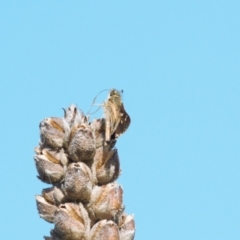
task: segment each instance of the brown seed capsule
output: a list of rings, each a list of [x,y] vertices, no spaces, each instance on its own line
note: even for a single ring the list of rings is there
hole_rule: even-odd
[[[103,118],[101,119],[94,119],[91,123],[91,125],[90,125],[93,132],[94,140],[95,140],[95,144],[96,148],[98,148],[105,145],[105,119]]]
[[[134,217],[135,216],[131,215],[122,214],[121,219],[122,217],[120,224],[119,223],[120,239],[123,240],[132,240],[134,239],[135,231],[135,224]]]
[[[68,200],[67,198],[59,187],[55,186],[54,187],[48,188],[42,190],[42,196],[49,202],[57,206],[61,204],[66,202]]]
[[[51,234],[53,238],[57,236],[59,239],[64,240],[86,240],[89,234],[90,228],[90,220],[88,216],[87,212],[81,203],[78,205],[79,204],[70,203],[67,203],[60,205],[58,210],[56,211],[54,220],[55,226],[53,231]]]
[[[89,201],[92,189],[92,175],[90,169],[82,162],[77,162],[79,163],[74,163],[70,164],[67,171],[66,172],[65,179],[63,185],[64,192],[68,195],[67,196],[73,200],[80,200],[84,202],[88,202]]]
[[[70,128],[68,124],[64,119],[53,117],[49,118],[47,118],[40,122],[40,131],[41,141],[43,146],[49,146],[55,148],[61,148],[67,144],[70,131]]]
[[[36,155],[34,158],[37,170],[39,175],[38,178],[44,182],[49,183],[56,183],[62,180],[64,176],[64,170],[63,166],[59,163],[53,162],[53,161],[50,157],[50,159],[44,155]]]
[[[92,191],[91,198],[89,204],[87,205],[87,209],[93,221],[99,219],[115,220],[122,212],[124,209],[124,207],[122,203],[122,197],[123,191],[121,187],[116,183],[109,183],[109,184],[101,186],[95,186]]]
[[[53,196],[54,188],[55,187],[50,187],[52,188],[46,188],[42,190],[42,197],[50,203],[55,205],[54,194]]]
[[[53,223],[54,221],[54,216],[55,212],[57,209],[57,207],[49,203],[41,196],[37,195],[36,198],[38,212],[41,218],[42,218],[48,222]]]
[[[67,196],[66,197],[62,190],[58,187],[54,186],[53,197],[54,197],[55,205],[59,205],[68,201],[69,200]]]
[[[112,221],[102,220],[100,221],[94,225],[90,232],[90,240],[120,240],[119,231],[117,225]]]
[[[107,184],[107,183],[115,181],[118,177],[120,173],[120,163],[118,155],[117,149],[111,149],[107,146],[103,147],[101,147],[96,150],[96,153],[94,159],[94,163],[92,166],[92,170],[96,177],[98,184]]]
[[[71,104],[67,109],[63,109],[64,111],[64,118],[71,128],[74,125],[80,125],[85,122],[87,120],[83,112],[79,109],[73,104]]]
[[[42,154],[44,155],[53,162],[56,163],[60,164],[64,166],[67,166],[69,161],[68,158],[68,157],[63,148],[54,150],[49,148],[45,148],[43,149],[42,150]]]
[[[93,160],[95,153],[96,150],[93,136],[92,131],[90,128],[85,125],[80,126],[72,129],[70,136],[70,141],[68,149],[69,154],[71,159],[76,162],[81,161],[86,161]]]

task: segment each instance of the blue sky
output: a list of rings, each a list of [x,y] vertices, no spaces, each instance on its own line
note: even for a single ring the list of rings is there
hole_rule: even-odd
[[[47,186],[37,180],[33,157],[33,148],[38,144],[39,138],[38,124],[44,117],[64,115],[61,109],[75,103],[86,113],[94,98],[101,90],[112,88],[123,89],[125,106],[132,119],[131,127],[119,140],[117,144],[121,161],[122,175],[118,181],[124,186],[124,201],[127,213],[134,213],[137,227],[135,240],[236,240],[240,238],[240,165],[239,161],[240,119],[240,47],[240,5],[238,1],[182,1],[124,1],[58,1],[54,0],[30,1],[14,1],[0,1],[0,79],[1,133],[0,144],[1,208],[0,221],[1,225],[0,238],[5,240],[20,239],[29,240],[42,238],[54,227],[38,217],[34,196]],[[99,99],[99,103],[105,98],[107,93],[102,93]],[[95,116],[101,116],[103,112],[99,111]]]

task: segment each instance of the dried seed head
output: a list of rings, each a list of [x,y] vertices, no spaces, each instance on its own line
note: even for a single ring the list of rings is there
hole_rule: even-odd
[[[124,207],[122,200],[123,189],[118,184],[114,182],[120,174],[120,163],[117,150],[113,148],[119,136],[126,131],[130,124],[130,118],[124,108],[122,101],[122,93],[112,88],[107,99],[102,106],[104,111],[104,118],[92,120],[91,124],[82,111],[73,105],[64,110],[64,119],[53,117],[47,118],[40,122],[41,143],[39,147],[35,148],[36,156],[34,157],[39,177],[42,181],[53,184],[52,188],[43,189],[42,196],[36,196],[37,206],[40,216],[47,221],[55,224],[50,237],[44,237],[45,240],[133,240],[135,231],[133,216],[123,213]],[[90,223],[93,226],[90,233]],[[94,187],[95,183],[99,185]],[[83,205],[85,203],[86,210]]]
[[[87,119],[86,118],[83,112],[79,109],[73,104],[71,104],[67,109],[63,109],[64,111],[64,117],[66,121],[69,125],[71,128],[74,125],[80,125],[85,122],[86,122]]]
[[[96,175],[96,178],[99,184],[106,184],[110,182],[112,182],[116,180],[120,173],[120,163],[118,155],[117,149],[112,149],[112,150],[107,146],[103,147],[101,147],[96,150],[96,153],[94,159],[94,163],[92,167],[93,173],[97,174]]]
[[[100,221],[94,225],[90,232],[90,240],[120,240],[120,238],[119,231],[117,225],[112,221],[102,220]]]
[[[134,217],[133,215],[129,215],[123,214],[122,216],[122,220],[119,225],[119,229],[121,238],[121,240],[132,240],[134,239],[135,231],[135,224]]]
[[[123,212],[124,208],[122,200],[122,196],[123,192],[122,188],[116,183],[109,183],[109,184],[101,186],[96,186],[94,187],[92,192],[90,201],[88,205],[87,204],[87,208],[91,217],[93,221],[97,219],[101,219],[114,220]]]
[[[64,119],[53,117],[49,118],[47,118],[40,122],[40,133],[41,141],[43,146],[49,146],[55,148],[61,148],[67,144],[68,139],[70,131],[70,128],[68,124]]]
[[[78,205],[79,204],[70,203],[67,203],[60,205],[58,210],[56,211],[54,220],[55,226],[53,232],[51,232],[52,238],[64,240],[70,240],[68,239],[75,240],[85,240],[89,234],[90,228],[90,221],[87,212],[81,203]]]
[[[53,205],[48,202],[41,196],[38,196],[37,194],[36,199],[38,212],[41,218],[42,218],[48,222],[53,223],[54,221],[54,216],[55,212],[57,209],[57,207]]]
[[[39,175],[38,178],[44,182],[47,183],[56,183],[62,180],[64,176],[64,171],[63,166],[59,163],[53,162],[53,159],[50,158],[50,159],[44,155],[36,155],[34,158],[37,170]]]
[[[72,129],[69,146],[68,149],[69,154],[71,159],[76,162],[81,161],[88,161],[93,159],[96,151],[94,140],[91,128],[90,128],[83,125],[82,126],[75,128],[77,129]]]
[[[67,196],[73,200],[80,200],[84,202],[88,202],[89,201],[92,189],[92,175],[90,169],[82,162],[77,162],[79,163],[74,163],[70,164],[67,171],[66,172],[65,179],[63,185],[64,192],[66,192]]]

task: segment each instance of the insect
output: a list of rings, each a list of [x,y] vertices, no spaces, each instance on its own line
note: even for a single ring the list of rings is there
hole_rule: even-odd
[[[122,92],[124,91],[119,91],[115,89],[111,89],[108,96],[107,100],[103,103],[103,107],[106,121],[105,134],[105,141],[108,142],[112,139],[116,139],[117,138],[126,131],[129,126],[131,121],[130,117],[125,110],[122,100]]]

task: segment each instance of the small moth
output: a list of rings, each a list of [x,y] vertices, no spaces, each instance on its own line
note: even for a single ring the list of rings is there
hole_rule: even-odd
[[[122,90],[121,92],[115,89],[111,89],[109,93],[107,100],[104,102],[103,107],[106,121],[105,140],[107,142],[108,142],[112,139],[116,139],[117,138],[126,131],[129,126],[131,121],[130,117],[125,110],[122,100]]]

